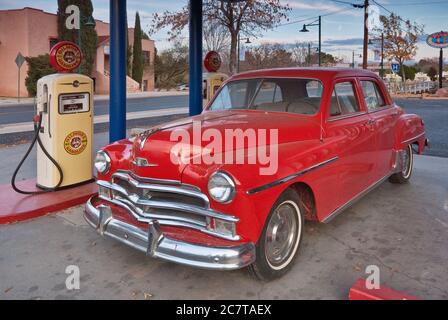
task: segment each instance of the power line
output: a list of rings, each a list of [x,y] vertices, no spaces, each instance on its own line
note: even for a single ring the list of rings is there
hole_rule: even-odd
[[[371,1],[373,2],[380,7],[391,14],[393,14],[401,21],[405,23],[407,23],[408,22],[403,19],[397,14],[387,8],[383,5],[374,0]],[[419,32],[423,34],[424,32],[425,31],[421,28],[417,28]],[[402,32],[407,32],[400,28],[399,28]]]
[[[277,25],[277,27],[280,27],[295,24],[312,20],[315,20],[319,18],[319,16],[310,16],[309,18],[302,19],[289,22],[282,24]],[[349,11],[350,11],[356,8],[346,8],[336,11],[332,11],[326,14],[319,15],[322,17],[324,17],[332,15]]]
[[[350,5],[355,8],[361,9],[364,8],[364,4],[359,4],[346,1],[336,0],[330,0],[330,1],[338,3]]]
[[[408,3],[394,4],[392,3],[387,5],[392,7],[399,6],[406,6],[419,5],[423,5],[440,4],[448,4],[448,1],[430,1],[426,2],[420,2]]]

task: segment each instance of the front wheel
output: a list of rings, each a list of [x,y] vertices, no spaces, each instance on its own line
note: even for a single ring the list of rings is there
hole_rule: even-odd
[[[389,179],[390,182],[400,184],[407,183],[410,179],[412,174],[413,168],[413,152],[412,145],[408,145],[408,146],[405,151],[401,153],[400,162],[401,167],[401,171],[396,173],[392,175]]]
[[[303,211],[300,199],[295,191],[287,189],[274,204],[267,219],[261,236],[256,246],[256,261],[249,267],[249,271],[260,280],[271,280],[283,276],[292,266],[300,245],[301,241],[304,223]]]

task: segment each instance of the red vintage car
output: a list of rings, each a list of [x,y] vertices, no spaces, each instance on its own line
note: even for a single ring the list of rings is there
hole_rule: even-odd
[[[302,239],[305,219],[326,223],[382,182],[405,183],[411,178],[414,152],[422,153],[427,143],[424,124],[419,116],[406,113],[392,101],[381,79],[372,72],[354,69],[299,69],[295,68],[253,71],[233,76],[221,88],[202,114],[152,128],[134,137],[108,145],[98,152],[95,161],[99,193],[87,202],[85,216],[88,223],[102,235],[108,236],[154,257],[195,267],[224,270],[247,267],[260,279],[273,279],[286,273],[291,267]]]

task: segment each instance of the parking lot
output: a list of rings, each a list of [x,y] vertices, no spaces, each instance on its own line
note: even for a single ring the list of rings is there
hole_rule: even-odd
[[[445,270],[448,263],[448,178],[448,159],[420,156],[416,158],[414,175],[411,183],[406,185],[394,185],[387,182],[327,225],[308,222],[299,257],[292,269],[285,277],[267,284],[253,279],[243,270],[228,272],[204,271],[148,258],[142,254],[112,240],[102,238],[86,225],[82,217],[83,207],[78,207],[45,217],[13,225],[0,226],[0,299],[7,299],[235,299],[346,299],[350,287],[359,277],[366,277],[365,270],[370,264],[380,267],[381,284],[426,299],[448,299],[448,275]],[[80,289],[68,291],[65,284],[67,276],[65,270],[68,265],[77,265],[80,271]]]

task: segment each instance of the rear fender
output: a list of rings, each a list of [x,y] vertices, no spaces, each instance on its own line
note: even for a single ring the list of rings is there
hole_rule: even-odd
[[[399,118],[396,125],[396,133],[395,150],[402,150],[406,148],[409,144],[418,144],[418,153],[421,154],[423,153],[426,145],[428,144],[426,136],[424,123],[421,117],[417,115],[413,114],[402,114]]]

